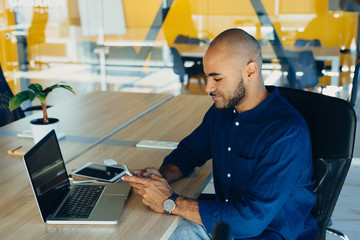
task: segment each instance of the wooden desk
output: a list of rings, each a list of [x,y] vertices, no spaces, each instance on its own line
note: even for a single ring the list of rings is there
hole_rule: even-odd
[[[112,158],[120,163],[124,163],[131,169],[140,169],[146,167],[160,167],[163,160],[172,150],[160,150],[154,149],[136,148],[135,144],[142,139],[178,142],[193,131],[201,122],[206,112],[213,102],[208,96],[180,95],[168,101],[109,138],[113,140],[125,140],[133,143],[132,147],[117,146],[102,144],[96,146],[68,164],[68,169],[75,169],[90,161],[101,162],[106,159]],[[132,194],[127,202],[123,213],[120,219],[121,223],[118,227],[124,236],[134,239],[167,239],[179,223],[182,218],[154,213],[142,204],[139,196]],[[197,169],[193,175],[175,182],[171,185],[177,193],[196,199],[211,179],[211,160],[202,167]],[[133,228],[141,229],[134,233]],[[114,234],[109,234],[111,240]]]
[[[108,92],[94,92],[76,98],[72,101],[53,107],[49,109],[49,116],[59,118],[61,121],[60,131],[66,133],[67,137],[59,142],[65,161],[70,160],[80,152],[87,150],[96,141],[110,132],[114,132],[129,121],[146,112],[158,104],[168,99],[171,95],[157,94],[144,94],[130,93]],[[0,203],[9,199],[15,194],[30,186],[29,182],[22,158],[8,155],[7,151],[15,148],[19,146],[23,146],[29,149],[33,146],[33,139],[16,138],[16,133],[29,129],[28,122],[35,117],[32,115],[7,125],[0,128],[0,161],[1,165],[0,172]],[[42,113],[37,113],[38,117]]]
[[[20,235],[22,239],[68,239],[72,238],[89,240],[92,239],[167,239],[179,223],[182,218],[153,212],[144,205],[138,195],[131,193],[128,200],[127,200],[118,225],[103,226],[99,225],[48,225],[42,222],[32,191],[29,186],[22,192],[12,197],[10,201],[7,201],[1,204],[0,217],[0,233],[3,239],[17,239]],[[117,159],[123,159],[123,162],[133,168],[141,167],[145,164],[149,164],[156,167],[160,166],[162,160],[170,151],[166,151],[146,150],[126,147],[118,147],[102,145],[98,145],[96,149],[92,149],[67,165],[69,170],[77,167],[90,160],[96,162],[100,159],[111,157]],[[203,183],[208,181],[211,170],[211,162],[209,162],[201,168],[197,169],[195,173],[188,177],[175,182],[172,186],[177,193],[190,197],[197,197],[205,186]]]
[[[340,55],[340,49],[337,47],[298,47],[288,46],[284,48],[287,50],[295,50],[299,51],[308,49],[313,51],[314,56],[315,60],[327,61],[331,61],[331,71],[333,75],[331,78],[331,85],[338,86],[339,84],[339,79]],[[172,44],[171,46],[176,48],[179,52],[181,56],[186,57],[195,57],[202,58],[208,47],[208,45],[204,45],[178,44]],[[266,44],[266,46],[262,45],[262,51],[263,59],[275,59],[277,58],[271,46]]]
[[[13,191],[18,194],[13,194],[5,201],[0,202],[0,235],[6,239],[17,239],[20,235],[22,239],[64,239],[76,237],[78,239],[167,239],[180,222],[180,217],[156,213],[152,211],[143,205],[139,196],[132,192],[126,203],[118,225],[105,226],[97,225],[48,225],[42,222],[30,185],[20,190],[13,184]],[[179,141],[199,124],[204,114],[212,102],[209,97],[201,96],[184,96],[180,95],[166,102],[134,122],[114,135],[113,139],[125,138],[131,140],[140,140],[146,137],[157,140]],[[128,147],[99,144],[82,154],[72,161],[66,164],[68,172],[90,161],[101,162],[105,159],[112,158],[127,165],[131,169],[142,168],[146,166],[159,167],[163,159],[171,151],[167,150],[142,149],[134,147]],[[197,197],[205,187],[211,176],[211,160],[202,167],[198,169],[190,176],[175,182],[171,185],[177,193],[193,198]],[[9,162],[4,171],[15,171]],[[0,137],[0,143],[5,142],[9,137]],[[64,145],[65,151],[76,147]]]
[[[213,102],[209,96],[189,95],[178,95],[160,106],[128,127],[110,137],[110,139],[120,139],[133,141],[150,140],[163,141],[178,142],[191,133],[201,122],[205,114],[213,103]],[[141,128],[141,131],[137,130]]]
[[[19,146],[23,146],[30,150],[33,144],[32,140],[20,138],[12,136],[1,136],[0,139],[0,165],[1,163],[0,172],[0,208],[2,209],[1,205],[5,202],[11,200],[14,195],[18,194],[26,189],[30,188],[30,185],[26,170],[23,161],[22,157],[18,156],[9,156],[7,152],[10,149],[14,149]],[[60,141],[60,146],[64,159],[75,154],[81,149],[90,144],[68,142]]]
[[[156,213],[149,209],[141,202],[141,198],[136,194],[132,192],[126,203],[118,225],[107,227],[105,228],[113,228],[113,233],[107,233],[102,237],[108,239],[167,239],[178,225],[182,217],[179,217]],[[68,169],[75,169],[90,161],[101,162],[105,159],[111,158],[126,164],[131,169],[140,169],[146,166],[159,167],[164,159],[171,151],[167,150],[142,149],[134,147],[121,147],[105,145],[98,145],[67,165]],[[211,176],[211,163],[210,161],[200,168],[196,169],[195,173],[188,177],[175,182],[171,185],[177,193],[192,198],[197,198],[210,180]],[[40,215],[31,220],[41,225]],[[89,237],[89,239],[94,239],[89,232],[83,231],[82,235]],[[65,227],[57,230],[59,232],[66,231]],[[85,226],[81,227],[90,228]]]
[[[64,133],[68,136],[77,136],[93,138],[99,138],[112,131],[121,125],[149,110],[156,105],[173,97],[168,94],[150,94],[96,91],[85,95],[79,96],[72,100],[48,109],[48,116],[60,119],[60,132]],[[32,115],[14,122],[3,127],[1,129],[15,131],[19,132],[30,129],[28,124],[32,118],[42,117],[42,112],[38,112]]]

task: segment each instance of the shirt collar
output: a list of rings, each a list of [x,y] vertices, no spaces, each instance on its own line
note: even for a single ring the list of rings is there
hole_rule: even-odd
[[[274,99],[281,95],[280,94],[278,90],[275,86],[266,86],[266,89],[269,93],[269,95],[258,105],[254,108],[239,114],[237,112],[235,108],[232,109],[232,113],[235,119],[238,115],[240,117],[247,116],[245,117],[256,115],[261,112],[269,105],[269,103],[273,101],[273,99]]]

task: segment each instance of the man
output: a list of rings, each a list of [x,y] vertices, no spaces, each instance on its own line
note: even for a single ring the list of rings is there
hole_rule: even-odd
[[[140,169],[134,177],[124,177],[133,187],[134,191],[142,196],[144,204],[157,212],[168,212],[185,218],[170,238],[172,239],[179,237],[190,239],[209,239],[212,229],[217,222],[222,221],[230,225],[235,239],[316,239],[317,224],[311,212],[315,199],[313,191],[311,145],[308,128],[302,116],[280,96],[276,87],[265,87],[261,72],[262,61],[261,50],[257,40],[241,29],[230,29],[223,32],[212,41],[203,59],[204,71],[207,77],[206,90],[215,103],[208,111],[199,127],[181,142],[175,150],[166,157],[159,171],[154,168]],[[213,177],[217,201],[198,201],[176,195],[168,183],[190,174],[195,167],[200,167],[211,158],[213,162]]]

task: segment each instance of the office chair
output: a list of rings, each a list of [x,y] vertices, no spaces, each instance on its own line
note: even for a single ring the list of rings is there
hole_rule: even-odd
[[[313,39],[309,40],[303,39],[297,39],[295,42],[294,46],[296,47],[300,47],[317,46],[321,46],[321,43],[319,39]]]
[[[189,39],[189,37],[181,34],[177,35],[177,36],[174,41],[174,43],[187,43]]]
[[[359,62],[356,66],[353,79],[352,88],[349,100],[350,104],[354,107],[356,102],[357,95],[359,83],[360,74],[359,72],[360,64]]]
[[[26,109],[18,108],[12,111],[10,111],[9,107],[9,103],[10,99],[14,96],[5,78],[2,70],[0,65],[0,127],[7,124],[22,118],[25,117],[25,112],[40,111],[42,111],[42,106],[39,105],[27,107]],[[50,104],[47,108],[51,108]]]
[[[296,77],[297,81],[298,88],[300,89],[309,88],[317,86],[318,82],[318,77],[322,76],[322,73],[318,72],[316,65],[316,62],[313,54],[311,50],[295,51],[290,50],[286,50],[286,53],[297,75]]]
[[[12,111],[10,111],[9,107],[9,103],[10,99],[14,96],[8,84],[5,79],[3,72],[0,65],[0,127],[17,120],[22,118],[26,116],[25,115],[22,109],[18,108]]]
[[[317,47],[321,47],[322,45],[320,40],[318,39],[313,39],[309,40],[303,39],[297,39],[295,42],[294,46],[297,47],[310,47],[312,46]],[[325,69],[325,62],[323,61],[316,61],[316,63],[317,69],[321,77],[322,75],[323,77],[322,70]]]
[[[280,94],[303,115],[309,127],[311,136],[313,157],[315,186],[314,190],[316,199],[315,205],[312,212],[317,219],[318,223],[318,227],[317,240],[324,240],[327,231],[336,235],[344,239],[348,239],[346,235],[334,229],[329,228],[328,224],[343,185],[351,163],[353,152],[355,138],[356,122],[356,116],[353,108],[350,103],[344,100],[312,92],[308,92],[300,90],[279,87]]]
[[[190,67],[186,67],[184,66],[184,62],[176,48],[172,47],[171,46],[170,50],[173,57],[173,68],[175,73],[179,75],[180,80],[182,87],[183,88],[185,81],[188,80],[187,83],[186,88],[188,88],[189,90],[190,78],[194,78],[198,79],[199,89],[202,94],[203,94],[203,88],[202,79],[203,79],[205,74],[204,74],[202,65],[196,64]]]
[[[212,231],[211,237],[212,235],[212,240],[232,240],[234,239],[233,236],[230,226],[224,222],[221,222],[221,221],[216,224],[215,225]]]
[[[205,45],[206,41],[207,40],[196,38],[189,38],[187,42],[189,44],[197,44],[204,43]]]

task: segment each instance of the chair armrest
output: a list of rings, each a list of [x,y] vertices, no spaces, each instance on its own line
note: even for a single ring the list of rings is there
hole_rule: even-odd
[[[337,236],[342,239],[345,240],[350,240],[350,238],[345,234],[338,230],[328,227],[327,228],[327,232],[333,235]]]

